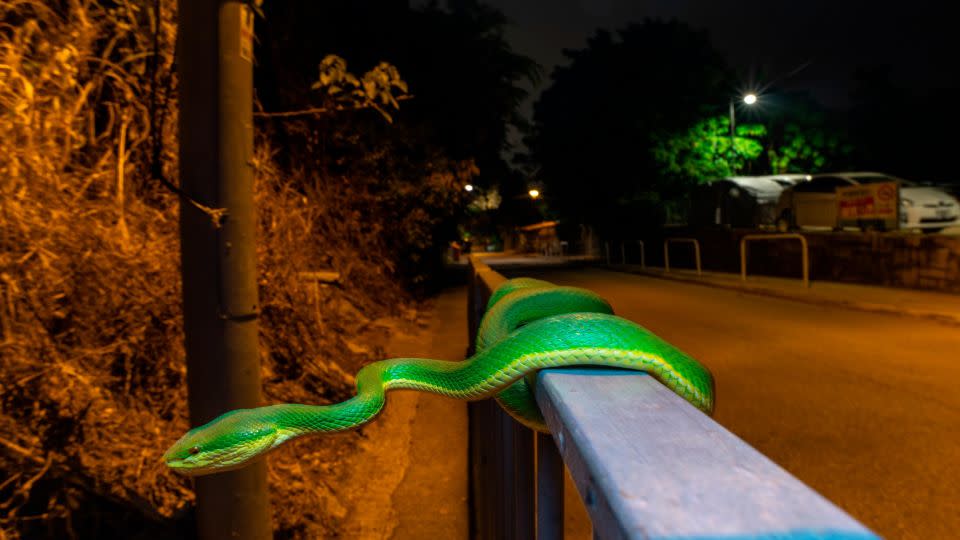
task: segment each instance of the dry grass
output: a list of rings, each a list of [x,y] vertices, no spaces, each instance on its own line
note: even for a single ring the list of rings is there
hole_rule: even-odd
[[[151,523],[169,523],[193,503],[189,482],[168,472],[158,461],[164,448],[187,427],[180,291],[177,198],[155,182],[158,174],[176,183],[176,109],[171,99],[176,83],[172,63],[174,1],[118,0],[111,9],[92,1],[36,2],[0,0],[0,423],[0,538],[38,537],[129,536]],[[266,400],[321,403],[343,399],[352,391],[352,375],[361,364],[380,358],[389,317],[415,319],[414,305],[392,277],[383,231],[388,225],[361,214],[363,208],[382,208],[396,202],[378,196],[372,183],[299,178],[300,190],[274,166],[268,141],[259,138],[256,152],[260,247],[261,338]],[[350,449],[358,435],[350,434],[322,443],[302,443],[297,454],[282,451],[271,462],[275,524],[281,537],[317,537],[333,535],[342,512],[333,493],[306,480],[301,465],[325,472]],[[430,176],[421,188],[403,188],[404,204],[456,188],[450,174]],[[298,276],[298,272],[332,268],[342,274],[342,288],[321,288],[316,296]],[[404,216],[414,226],[430,222],[423,217]]]

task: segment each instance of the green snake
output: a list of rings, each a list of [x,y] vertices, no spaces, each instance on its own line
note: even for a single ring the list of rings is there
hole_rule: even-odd
[[[538,431],[549,432],[532,393],[533,376],[541,369],[569,366],[602,366],[645,371],[708,415],[714,407],[713,378],[706,368],[679,350],[633,322],[613,315],[611,305],[594,293],[584,289],[557,286],[541,280],[521,278],[506,281],[492,293],[476,339],[476,354],[464,361],[400,358],[379,361],[363,367],[356,376],[357,395],[343,402],[327,405],[283,404],[231,411],[183,435],[163,456],[167,466],[185,475],[202,475],[240,468],[292,439],[306,435],[338,432],[360,427],[375,418],[384,408],[387,390],[408,389],[435,393],[462,400],[478,400],[495,397],[502,407],[519,422]]]

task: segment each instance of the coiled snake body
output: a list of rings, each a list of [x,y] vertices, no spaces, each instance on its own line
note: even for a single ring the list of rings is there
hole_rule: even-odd
[[[495,397],[510,415],[534,430],[547,431],[528,381],[541,369],[568,366],[605,366],[645,371],[706,413],[713,411],[713,380],[710,372],[696,361],[633,322],[614,316],[608,303],[593,292],[573,287],[559,287],[541,280],[519,278],[504,282],[492,295],[478,333],[475,355],[467,360],[454,362],[428,359],[402,358],[379,361],[362,368],[357,375],[357,396],[333,405],[283,404],[231,411],[185,434],[163,455],[167,466],[186,475],[202,475],[239,468],[295,437],[309,434],[328,433],[357,428],[375,418],[384,406],[388,389],[415,389],[469,401]]]

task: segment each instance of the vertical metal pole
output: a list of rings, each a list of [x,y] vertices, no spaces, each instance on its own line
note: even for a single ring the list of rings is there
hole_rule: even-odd
[[[646,267],[645,262],[645,246],[644,241],[640,240],[638,240],[639,248],[640,246],[640,251],[641,269],[645,270]]]
[[[260,370],[258,352],[255,217],[253,204],[252,135],[252,49],[247,46],[252,35],[252,17],[247,6],[238,0],[181,0],[178,4],[179,29],[180,147],[180,181],[185,194],[209,207],[226,209],[226,215],[218,222],[185,200],[180,207],[184,323],[190,417],[192,425],[200,425],[231,409],[260,406]],[[268,502],[265,465],[262,461],[239,470],[196,478],[198,537],[204,539],[267,540],[273,536]]]
[[[735,108],[734,101],[731,99],[729,102],[729,118],[730,132],[731,150],[731,154],[734,150],[735,140],[735,128],[736,124],[735,115]]]
[[[621,246],[621,254],[622,264],[626,264],[625,244],[622,241]]]
[[[697,239],[693,239],[694,247],[695,250],[696,268],[698,276],[702,275],[702,270],[700,248],[699,242]]]
[[[669,239],[664,241],[664,260],[665,272],[670,272],[669,255]]]
[[[610,253],[609,242],[605,242],[604,245],[605,251],[606,263],[608,266],[611,264]]]
[[[537,471],[536,534],[536,540],[561,540],[563,536],[563,513],[564,489],[563,462],[557,447],[551,435],[538,432],[536,439]]]
[[[802,274],[804,287],[810,287],[809,274],[809,250],[806,238],[801,235],[798,235],[801,243],[802,257]]]

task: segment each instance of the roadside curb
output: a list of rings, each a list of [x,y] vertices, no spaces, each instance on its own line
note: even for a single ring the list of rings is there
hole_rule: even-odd
[[[776,298],[808,304],[839,307],[850,310],[926,319],[952,326],[960,326],[960,315],[952,315],[939,312],[899,307],[893,305],[823,297],[813,294],[802,294],[749,284],[728,284],[682,275],[674,275],[646,270],[627,268],[620,268],[614,265],[602,265],[599,267],[612,271],[641,275],[654,278],[687,283],[703,286],[738,291],[743,293]]]

